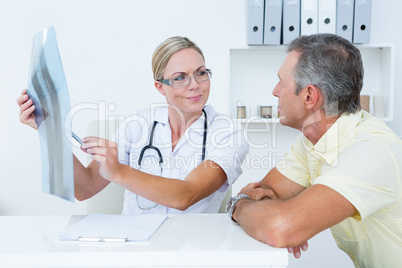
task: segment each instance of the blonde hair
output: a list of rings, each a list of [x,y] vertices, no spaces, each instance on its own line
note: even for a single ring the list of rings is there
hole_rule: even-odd
[[[186,37],[176,36],[167,39],[158,46],[155,50],[152,57],[152,65],[153,77],[155,81],[163,79],[163,74],[167,64],[173,54],[186,48],[192,48],[196,50],[203,58],[205,60],[204,56],[200,48],[193,42]]]

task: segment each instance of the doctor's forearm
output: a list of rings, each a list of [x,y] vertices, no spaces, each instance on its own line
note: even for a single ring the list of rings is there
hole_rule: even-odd
[[[160,204],[169,207],[181,210],[187,209],[190,205],[194,204],[192,189],[188,182],[176,179],[166,178],[145,173],[126,165],[122,165],[117,175],[113,179],[114,182],[134,193]]]
[[[77,200],[82,201],[87,199],[95,195],[110,183],[110,182],[104,179],[99,175],[98,166],[94,161],[86,167],[77,159],[75,155],[73,155],[74,173],[74,177],[75,197]]]

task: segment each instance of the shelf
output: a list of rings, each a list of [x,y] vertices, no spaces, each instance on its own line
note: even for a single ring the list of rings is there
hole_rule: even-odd
[[[279,45],[281,46],[241,47],[228,49],[229,81],[229,95],[230,115],[235,118],[237,114],[237,106],[239,102],[246,107],[246,116],[249,116],[251,107],[262,106],[273,106],[277,105],[277,98],[271,94],[278,81],[277,73],[287,54],[286,50],[287,46]],[[356,45],[359,49],[362,56],[364,68],[364,75],[363,88],[361,94],[370,96],[370,113],[374,114],[373,99],[373,95],[380,94],[384,96],[385,117],[381,118],[385,121],[392,121],[394,110],[394,44],[366,44],[364,45]],[[257,120],[252,124],[267,123],[263,120],[259,121]],[[244,124],[247,122],[239,121]]]
[[[251,116],[251,117],[243,119],[235,119],[238,123],[242,125],[244,129],[248,132],[259,133],[263,133],[272,132],[277,129],[277,125],[280,125],[279,118],[275,118],[277,117],[266,119],[268,118],[262,118],[259,116]]]
[[[236,117],[237,122],[243,124],[260,124],[279,123],[279,119],[277,118],[269,118],[269,119],[258,117],[260,116],[253,116],[253,117],[242,119],[237,119]]]

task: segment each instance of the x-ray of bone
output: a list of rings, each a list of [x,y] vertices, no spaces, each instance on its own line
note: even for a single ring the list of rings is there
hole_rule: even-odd
[[[70,103],[68,89],[58,48],[55,31],[53,27],[49,27],[38,33],[34,36],[33,41],[28,88],[28,95],[33,101],[36,108],[34,112],[39,134],[41,155],[42,185],[42,191],[69,201],[74,202],[74,190],[73,161],[71,137],[72,137],[71,128]]]

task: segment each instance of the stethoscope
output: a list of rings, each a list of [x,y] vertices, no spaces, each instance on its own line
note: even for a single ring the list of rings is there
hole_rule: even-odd
[[[143,147],[140,153],[138,161],[138,164],[140,171],[142,166],[141,166],[144,156],[145,151],[150,150],[155,151],[158,156],[158,159],[153,158],[152,162],[157,162],[159,168],[154,168],[152,174],[157,175],[162,175],[162,170],[163,158],[159,148],[153,145],[153,139],[156,126],[158,122],[154,120],[150,133],[149,140],[149,144]],[[154,202],[142,197],[137,194],[136,199],[138,207],[143,210],[148,210],[156,207],[158,204]],[[206,145],[207,131],[207,115],[204,109],[201,110],[204,114],[204,126],[203,141],[202,150],[201,163],[205,158]]]

